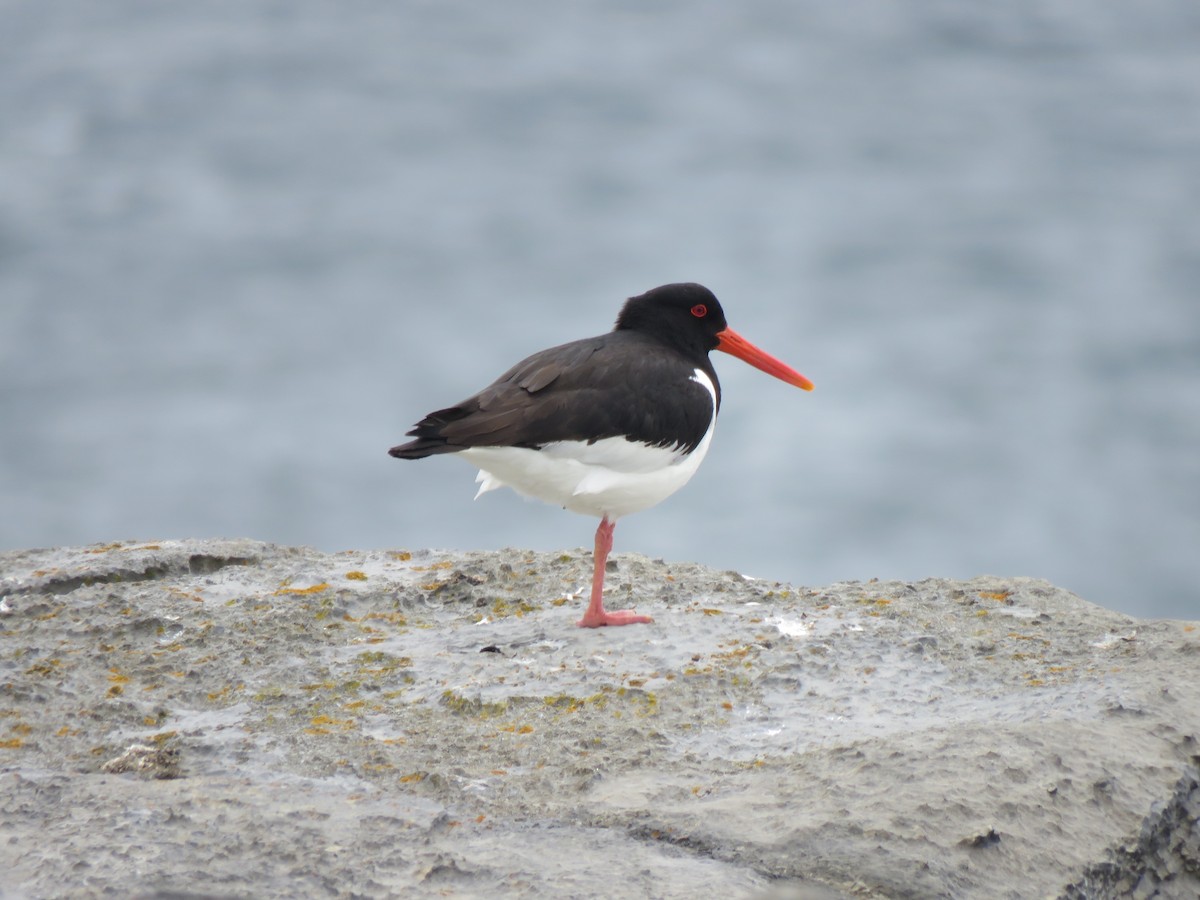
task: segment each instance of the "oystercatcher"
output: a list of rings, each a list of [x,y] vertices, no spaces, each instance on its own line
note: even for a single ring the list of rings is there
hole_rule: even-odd
[[[602,600],[605,569],[617,518],[655,505],[683,486],[697,470],[711,442],[721,397],[719,383],[708,353],[715,348],[727,352],[773,376],[808,391],[814,386],[808,379],[730,330],[715,294],[697,283],[663,285],[625,302],[612,332],[543,350],[518,363],[481,392],[453,406],[430,413],[406,434],[415,440],[389,449],[390,456],[408,460],[453,453],[478,468],[478,495],[507,485],[521,494],[598,518],[590,603],[578,625],[584,627],[652,622],[633,610],[605,611]]]

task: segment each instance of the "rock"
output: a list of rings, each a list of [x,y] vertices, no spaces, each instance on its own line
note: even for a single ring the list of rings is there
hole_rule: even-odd
[[[1129,848],[1121,846],[1110,851],[1104,861],[1088,867],[1079,881],[1071,884],[1061,896],[1061,900],[1102,900],[1124,898],[1200,898],[1200,756],[1195,756],[1178,782],[1172,795],[1165,803],[1159,803],[1143,821],[1135,844]]]
[[[179,752],[177,748],[157,748],[139,744],[132,744],[124,753],[104,763],[100,771],[111,774],[122,774],[131,772],[147,778],[172,778],[179,777],[180,771]]]
[[[1200,728],[1200,630],[1194,622],[1136,620],[1092,605],[1050,584],[1026,578],[843,583],[809,589],[631,555],[616,555],[610,606],[650,612],[654,625],[592,631],[575,628],[590,579],[589,553],[378,551],[331,554],[248,541],[195,540],[0,553],[0,887],[17,895],[440,896],[729,897],[1103,897],[1125,887],[1163,898],[1196,882],[1196,736]]]

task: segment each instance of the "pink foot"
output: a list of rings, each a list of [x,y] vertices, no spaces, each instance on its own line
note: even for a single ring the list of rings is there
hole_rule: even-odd
[[[578,627],[592,628],[606,626],[617,626],[644,623],[653,623],[653,618],[647,615],[639,614],[632,610],[606,611],[602,609],[595,613],[588,611],[580,621],[576,623]]]
[[[612,545],[613,531],[616,524],[605,515],[597,529],[595,539],[594,567],[591,598],[583,617],[576,625],[591,628],[606,626],[617,626],[642,623],[652,623],[651,616],[638,614],[634,610],[606,611],[602,602],[605,568]]]

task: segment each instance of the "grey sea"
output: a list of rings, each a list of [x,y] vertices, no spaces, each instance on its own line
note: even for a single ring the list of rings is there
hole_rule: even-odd
[[[395,461],[385,453],[422,414],[466,397],[532,350],[608,330],[623,299],[666,281],[700,281],[717,292],[735,329],[811,377],[817,390],[807,395],[717,353],[724,405],[712,452],[690,485],[660,506],[621,521],[615,548],[808,586],[854,579],[1026,575],[1047,578],[1098,604],[1137,615],[1200,618],[1200,6],[1191,0],[977,4],[748,0],[744,2],[315,3],[311,0],[180,3],[68,0],[0,6],[0,548],[207,536],[249,537],[321,548],[570,548],[589,545],[595,522],[501,492],[473,501],[473,471],[457,460]]]

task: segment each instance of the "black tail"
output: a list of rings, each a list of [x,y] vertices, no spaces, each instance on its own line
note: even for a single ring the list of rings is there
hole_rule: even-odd
[[[401,459],[419,459],[434,455],[457,452],[462,446],[452,444],[440,434],[443,427],[467,415],[468,411],[460,407],[452,407],[431,413],[414,426],[406,435],[416,438],[407,443],[393,447],[388,452],[390,456]]]
[[[455,448],[448,445],[443,439],[419,439],[391,448],[388,452],[390,456],[401,459],[419,459],[441,453],[454,452]]]

